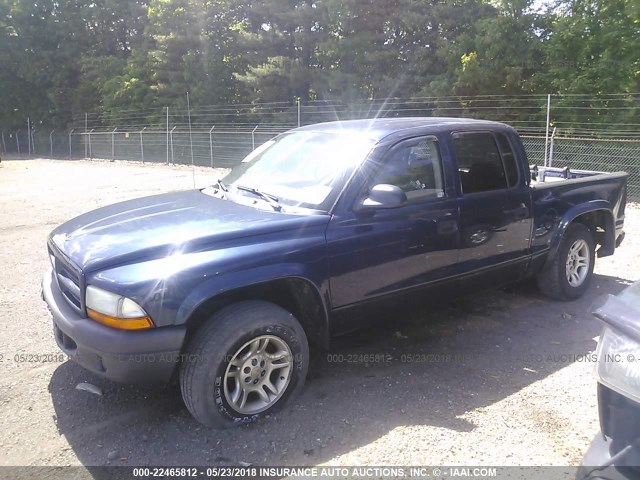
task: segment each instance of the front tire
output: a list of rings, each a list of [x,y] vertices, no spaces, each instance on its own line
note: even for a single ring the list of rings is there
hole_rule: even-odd
[[[212,428],[226,428],[255,421],[263,415],[275,412],[298,394],[304,385],[309,363],[309,351],[306,336],[300,324],[291,313],[269,302],[252,300],[238,303],[224,308],[215,314],[197,333],[188,346],[180,374],[180,381],[183,399],[189,411],[199,423]]]
[[[588,287],[592,276],[595,263],[595,246],[592,233],[585,225],[578,223],[569,225],[562,239],[556,256],[553,260],[537,277],[537,282],[540,289],[545,295],[558,300],[571,300],[579,298],[584,294]]]

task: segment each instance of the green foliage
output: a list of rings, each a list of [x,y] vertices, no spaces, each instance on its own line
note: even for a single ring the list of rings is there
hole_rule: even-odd
[[[640,7],[637,0],[561,0],[557,8],[545,13],[531,12],[531,0],[355,0],[38,0],[0,0],[0,125],[10,128],[24,125],[27,116],[39,123],[61,126],[87,111],[108,114],[124,110],[155,111],[164,106],[185,108],[187,91],[195,105],[321,100],[350,102],[393,97],[430,96],[524,95],[532,93],[606,94],[640,92]],[[463,102],[458,110],[433,113],[474,115],[474,102]],[[517,104],[501,112],[502,119],[523,118]],[[638,112],[631,109],[622,116],[637,123]],[[615,110],[603,108],[601,118]],[[140,118],[141,123],[154,119]]]
[[[594,95],[621,94],[619,99],[604,102],[597,99],[581,102],[578,108],[564,110],[563,117],[552,119],[577,128],[584,127],[584,123],[600,122],[637,123],[640,113],[634,101],[627,105],[624,94],[640,92],[640,7],[637,0],[572,0],[565,5],[566,13],[553,17],[550,38],[545,52],[547,68],[537,73],[537,81],[551,91],[566,94],[589,94]],[[558,106],[563,106],[572,97],[563,97]]]
[[[636,0],[574,0],[568,6],[571,14],[558,17],[555,21],[548,52],[549,68],[547,75],[549,83],[561,93],[596,93],[601,94],[614,93],[637,92],[640,86],[640,17]]]

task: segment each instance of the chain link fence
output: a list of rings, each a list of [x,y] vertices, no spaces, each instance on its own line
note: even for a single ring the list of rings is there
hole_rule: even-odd
[[[151,130],[98,132],[78,133],[71,133],[71,143],[70,158],[79,158],[121,160],[132,160],[145,162],[186,164],[215,167],[232,167],[258,146],[287,129],[277,130],[268,126],[248,131],[227,129],[218,131],[213,127],[207,131],[201,130],[184,131],[173,128],[168,131]]]
[[[70,129],[48,128],[26,122],[25,128],[0,129],[3,154],[71,159],[101,159],[184,164],[217,167],[232,167],[255,148],[274,136],[297,126],[326,121],[362,118],[410,116],[444,116],[482,118],[506,122],[514,126],[522,136],[530,163],[604,171],[624,170],[630,174],[628,194],[630,200],[640,201],[640,117],[640,96],[572,97],[532,95],[520,97],[497,96],[389,99],[350,104],[326,101],[210,106],[195,107],[190,110],[164,107],[141,111],[135,110],[104,113],[89,113],[75,117]]]

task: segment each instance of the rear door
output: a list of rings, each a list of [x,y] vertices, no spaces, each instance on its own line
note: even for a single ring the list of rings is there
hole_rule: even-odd
[[[479,131],[454,133],[452,137],[453,150],[460,178],[461,199],[460,203],[461,221],[461,242],[459,258],[460,272],[464,274],[472,273],[477,275],[465,276],[466,287],[476,283],[485,285],[488,280],[493,284],[512,282],[521,277],[528,259],[532,220],[532,212],[530,194],[527,178],[514,154],[515,149],[507,134],[499,132]]]

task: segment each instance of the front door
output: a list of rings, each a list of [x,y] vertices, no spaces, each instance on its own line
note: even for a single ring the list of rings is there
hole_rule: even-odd
[[[457,199],[454,192],[445,186],[445,176],[436,137],[419,137],[400,142],[391,148],[374,169],[363,187],[361,199],[373,185],[390,184],[400,187],[407,194],[407,202],[400,207],[357,214],[348,207],[337,213],[329,224],[327,235],[332,305],[334,309],[357,305],[391,293],[407,291],[453,275],[457,261],[460,224]]]

